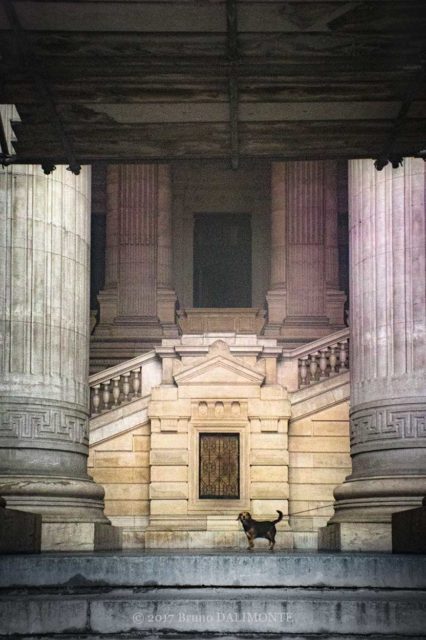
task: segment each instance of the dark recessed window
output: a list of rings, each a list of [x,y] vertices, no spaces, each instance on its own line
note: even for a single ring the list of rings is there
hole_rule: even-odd
[[[251,268],[251,216],[244,214],[213,214],[197,214],[194,218],[193,288],[193,300],[194,307],[203,308],[224,308],[251,307],[251,289],[252,285]]]
[[[201,433],[199,444],[200,457],[199,462],[199,498],[204,499],[239,499],[240,495],[239,462],[239,433]]]

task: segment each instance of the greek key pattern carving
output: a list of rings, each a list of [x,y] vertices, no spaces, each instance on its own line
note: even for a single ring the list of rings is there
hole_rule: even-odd
[[[0,423],[0,437],[35,440],[65,441],[88,445],[88,420],[81,414],[62,408],[33,407],[25,409],[20,409],[15,407],[11,408],[7,407],[3,410]]]
[[[352,416],[351,423],[351,435],[350,437],[352,446],[377,440],[410,439],[426,438],[426,409],[422,408],[416,409],[400,409],[384,408],[372,409],[374,408],[362,411]]]

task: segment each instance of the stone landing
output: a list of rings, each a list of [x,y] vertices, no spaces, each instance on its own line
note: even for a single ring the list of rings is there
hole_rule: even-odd
[[[265,638],[265,633],[280,639],[324,638],[346,640],[365,637],[386,639],[425,638],[426,620],[426,555],[414,556],[382,554],[347,554],[284,552],[270,553],[261,550],[253,552],[172,552],[80,554],[50,554],[35,556],[0,556],[0,613],[2,621],[0,636],[58,638],[93,638],[106,634],[115,638],[184,638],[188,637],[243,638]]]

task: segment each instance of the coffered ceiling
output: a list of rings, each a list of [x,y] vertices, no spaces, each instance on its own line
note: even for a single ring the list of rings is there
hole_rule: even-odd
[[[372,157],[382,159],[415,154],[426,147],[426,88],[424,75],[426,19],[425,0],[321,0],[317,1],[235,0],[2,0],[0,7],[0,103],[15,103],[22,121],[15,124],[17,161],[68,163],[72,166],[93,161],[126,161],[189,158],[228,158],[234,167],[249,157],[282,159]]]

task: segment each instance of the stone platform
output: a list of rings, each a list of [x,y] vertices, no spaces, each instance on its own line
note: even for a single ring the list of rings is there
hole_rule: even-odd
[[[343,554],[296,552],[268,552],[261,549],[252,552],[188,552],[158,551],[135,553],[80,553],[1,556],[0,564],[0,637],[10,635],[23,638],[96,638],[105,634],[115,638],[179,638],[207,636],[218,638],[265,638],[266,633],[275,638],[328,638],[344,640],[355,638],[426,638],[426,556],[352,553]]]
[[[426,556],[349,553],[342,554],[284,551],[272,553],[259,549],[252,552],[185,551],[79,553],[0,556],[0,637],[76,639],[95,638],[106,635],[112,638],[189,638],[205,636],[217,638],[265,638],[266,633],[275,638],[325,638],[345,640],[365,637],[387,639],[426,638]]]

